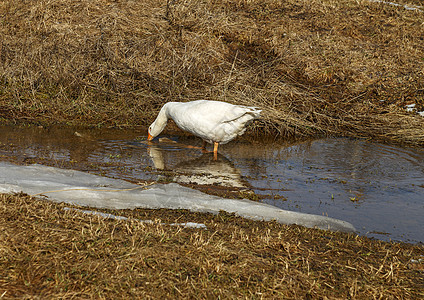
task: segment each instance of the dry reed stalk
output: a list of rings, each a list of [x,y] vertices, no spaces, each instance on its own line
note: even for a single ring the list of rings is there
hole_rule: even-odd
[[[424,83],[423,12],[406,10],[402,7],[366,1],[335,0],[305,1],[210,1],[206,0],[130,1],[39,1],[26,3],[7,0],[0,4],[1,25],[0,30],[0,110],[3,122],[60,123],[106,126],[132,126],[149,124],[165,101],[185,101],[204,98],[264,107],[264,120],[256,125],[257,132],[297,137],[322,135],[362,137],[419,146],[424,145],[423,117],[406,113],[402,107],[415,102],[417,110],[424,110]]]

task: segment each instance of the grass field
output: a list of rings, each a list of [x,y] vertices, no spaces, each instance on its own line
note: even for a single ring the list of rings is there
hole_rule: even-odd
[[[0,195],[0,298],[7,299],[150,299],[204,298],[217,299],[240,298],[261,299],[420,299],[424,297],[423,246],[398,243],[388,243],[348,234],[309,229],[298,226],[286,226],[271,222],[254,222],[223,213],[215,216],[183,211],[157,210],[111,211],[115,215],[127,216],[129,220],[106,219],[72,210],[64,210],[65,205],[36,199],[22,194],[16,195]],[[191,229],[160,224],[175,222],[196,222],[205,224],[208,229]],[[140,223],[137,219],[155,220],[153,224]]]
[[[5,0],[0,3],[0,114],[2,123],[65,124],[92,126],[116,126],[128,128],[151,123],[162,104],[168,101],[186,101],[196,99],[213,99],[263,107],[263,119],[250,130],[259,135],[301,136],[354,136],[419,146],[424,145],[424,119],[415,113],[407,113],[403,106],[414,103],[418,111],[424,110],[424,10],[408,10],[398,6],[364,0],[310,0],[298,1],[256,0],[210,1],[206,0],[130,1],[61,0],[19,1]],[[408,5],[419,5],[421,1],[411,0]]]
[[[413,112],[405,112],[405,105],[414,104],[417,111],[424,111],[424,9],[410,10],[385,3],[362,0],[158,0],[56,0],[18,1],[0,0],[0,124],[68,125],[131,128],[150,124],[163,104],[169,101],[211,99],[262,107],[263,119],[253,124],[249,131],[259,136],[304,137],[335,136],[357,137],[420,147],[424,146],[424,118]],[[149,298],[350,299],[424,299],[424,245],[382,242],[358,236],[266,222],[254,222],[223,213],[216,216],[179,211],[157,210],[111,211],[130,220],[116,220],[87,215],[74,210],[64,210],[64,205],[20,195],[0,195],[0,299],[110,299]],[[190,229],[160,224],[186,221],[203,222],[208,229]],[[422,5],[420,0],[396,0],[399,4]],[[136,219],[152,219],[154,224],[141,223]]]

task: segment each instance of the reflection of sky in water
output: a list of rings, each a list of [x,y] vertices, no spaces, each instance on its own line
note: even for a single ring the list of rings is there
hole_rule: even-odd
[[[269,161],[262,174],[268,175],[268,181],[256,175],[250,181],[254,187],[266,188],[274,192],[285,197],[288,201],[274,200],[265,200],[269,203],[285,209],[325,215],[346,220],[353,223],[362,234],[372,231],[392,233],[388,238],[397,239],[408,239],[424,241],[424,234],[420,226],[424,211],[424,150],[407,150],[395,147],[345,139],[328,139],[305,143],[289,147],[282,151],[274,152],[273,164]],[[243,172],[250,169],[249,162],[245,161],[238,166]],[[370,236],[385,238],[378,235],[366,234]]]
[[[350,222],[362,233],[382,239],[424,241],[424,234],[421,223],[424,213],[424,151],[420,149],[408,149],[374,143],[344,139],[327,139],[293,144],[248,142],[240,139],[220,147],[219,151],[222,155],[216,164],[199,150],[182,148],[181,144],[201,146],[200,138],[170,136],[182,144],[162,143],[157,141],[149,148],[142,140],[137,140],[137,136],[143,137],[145,131],[137,132],[117,130],[95,130],[83,132],[83,138],[76,136],[73,129],[2,128],[3,133],[0,137],[0,145],[13,145],[0,147],[0,154],[21,157],[31,157],[48,160],[60,167],[67,161],[73,161],[76,168],[91,170],[88,166],[97,166],[96,172],[107,176],[135,181],[142,180],[156,180],[162,175],[156,168],[183,174],[190,179],[190,172],[198,176],[225,177],[228,182],[236,182],[242,186],[251,187],[256,193],[266,195],[265,202],[286,209],[316,214],[322,214]],[[386,236],[382,232],[391,233]]]

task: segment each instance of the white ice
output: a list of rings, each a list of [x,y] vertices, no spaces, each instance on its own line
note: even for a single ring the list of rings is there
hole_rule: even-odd
[[[415,112],[419,115],[424,117],[424,111],[417,111],[415,102],[414,104],[405,105],[405,108],[407,112]]]
[[[108,178],[73,170],[67,170],[39,165],[20,166],[0,161],[0,192],[6,193],[13,192],[23,192],[32,195],[45,195],[52,201],[62,202],[97,208],[123,209],[144,208],[152,208],[187,209],[191,211],[217,213],[221,210],[251,219],[268,221],[273,220],[283,224],[295,224],[329,230],[349,232],[354,232],[355,228],[348,222],[324,216],[288,211],[266,204],[243,199],[227,199],[202,193],[202,192],[181,186],[175,183],[165,184],[156,184],[146,187],[134,184],[121,180]]]
[[[406,10],[417,11],[422,12],[423,6],[419,6],[403,4],[400,4],[393,2],[381,0],[369,0],[367,1],[381,3],[383,4],[395,6],[399,7],[403,7]]]
[[[119,216],[113,214],[105,213],[97,211],[89,210],[84,210],[73,208],[66,207],[63,209],[67,210],[71,210],[80,212],[86,214],[95,215],[99,216],[103,218],[121,220],[128,220],[128,218],[127,217]],[[202,228],[207,229],[206,225],[201,223],[187,222],[183,223],[160,223],[161,225],[180,226],[187,228]],[[136,219],[138,222],[150,224],[154,224],[154,220],[146,220]]]
[[[415,102],[414,104],[405,105],[406,111],[408,112],[412,112],[416,110],[415,106],[416,106]]]

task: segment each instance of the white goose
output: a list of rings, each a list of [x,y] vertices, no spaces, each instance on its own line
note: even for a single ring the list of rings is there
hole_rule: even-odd
[[[259,118],[261,110],[255,107],[241,106],[219,101],[201,100],[187,102],[167,102],[161,109],[156,119],[151,125],[148,130],[148,142],[161,133],[167,124],[168,119],[172,119],[179,128],[203,139],[203,144],[202,149],[205,150],[206,142],[214,144],[214,154],[216,158],[219,143],[220,144],[225,144],[244,133],[247,125],[255,119]]]

